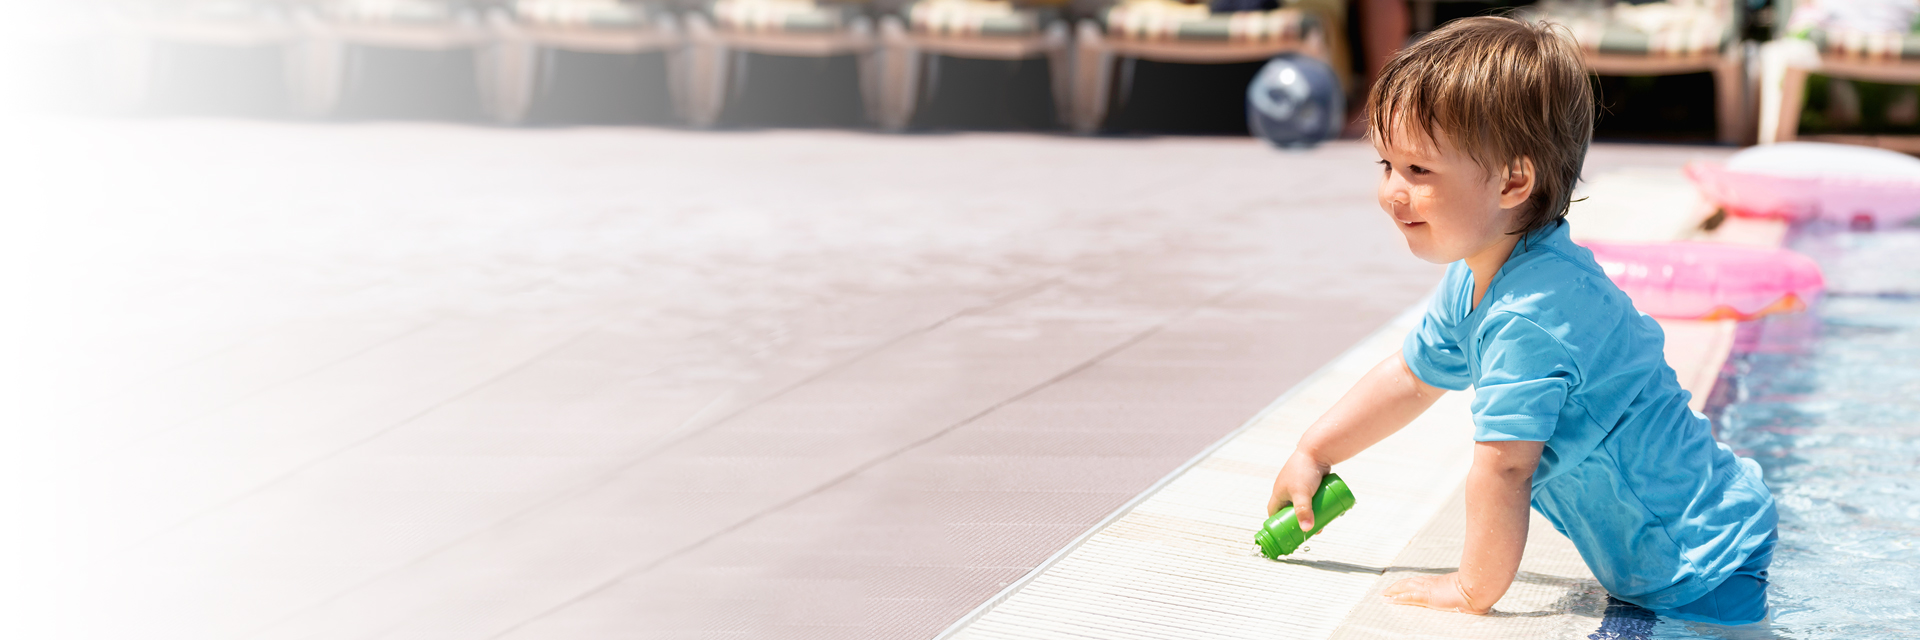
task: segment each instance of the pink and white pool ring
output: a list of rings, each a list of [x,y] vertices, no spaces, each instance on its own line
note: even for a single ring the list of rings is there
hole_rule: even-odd
[[[1789,250],[1713,243],[1683,242],[1650,244],[1589,242],[1585,243],[1610,279],[1629,295],[1637,309],[1653,317],[1679,319],[1724,319],[1747,320],[1772,313],[1799,311],[1824,289],[1824,280],[1818,265],[1809,257]]]
[[[1881,228],[1901,225],[1920,214],[1920,159],[1878,148],[1822,143],[1790,142],[1751,148],[1734,155],[1725,163],[1691,162],[1684,171],[1705,198],[1737,216],[1797,220],[1820,218]]]

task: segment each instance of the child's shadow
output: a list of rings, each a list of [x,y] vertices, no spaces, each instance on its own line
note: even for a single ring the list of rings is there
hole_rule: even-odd
[[[1389,570],[1396,570],[1399,568],[1390,568],[1386,569],[1329,560],[1305,560],[1290,558],[1277,558],[1275,562],[1340,573],[1363,573],[1380,575]]]

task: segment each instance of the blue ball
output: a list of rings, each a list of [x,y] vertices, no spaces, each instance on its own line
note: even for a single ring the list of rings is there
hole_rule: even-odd
[[[1345,121],[1343,92],[1331,67],[1319,59],[1297,53],[1286,53],[1272,58],[1260,71],[1249,85],[1247,95],[1247,111],[1249,126],[1253,133],[1280,148],[1295,149],[1307,148],[1338,135]]]

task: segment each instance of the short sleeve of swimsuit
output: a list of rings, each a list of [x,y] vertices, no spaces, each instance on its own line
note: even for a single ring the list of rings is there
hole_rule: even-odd
[[[1470,363],[1456,336],[1461,317],[1457,310],[1461,304],[1456,293],[1462,285],[1461,278],[1466,270],[1462,264],[1450,265],[1450,269],[1431,298],[1430,304],[1418,327],[1409,333],[1403,341],[1402,352],[1403,358],[1410,371],[1423,381],[1433,386],[1454,391],[1467,389],[1473,382]]]
[[[1508,313],[1495,313],[1481,324],[1479,377],[1474,384],[1476,391],[1472,406],[1476,441],[1548,441],[1553,434],[1570,390],[1578,381],[1573,359],[1564,345],[1536,323],[1524,317]]]

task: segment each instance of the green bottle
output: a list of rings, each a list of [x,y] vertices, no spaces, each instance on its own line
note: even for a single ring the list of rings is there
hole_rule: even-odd
[[[1313,512],[1316,520],[1316,527],[1311,531],[1302,532],[1292,504],[1285,506],[1267,520],[1254,537],[1265,557],[1272,559],[1293,553],[1309,538],[1321,531],[1336,518],[1351,508],[1357,502],[1345,482],[1336,474],[1326,474],[1312,499]]]

